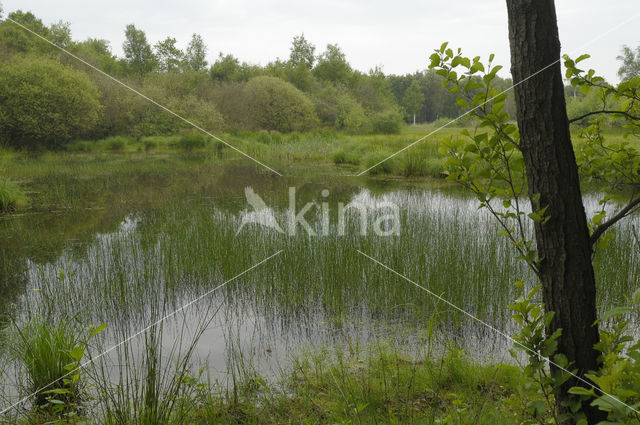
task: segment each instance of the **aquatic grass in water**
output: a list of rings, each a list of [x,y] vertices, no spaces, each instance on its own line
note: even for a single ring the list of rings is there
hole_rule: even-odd
[[[104,349],[145,327],[163,314],[174,310],[277,251],[284,250],[276,260],[248,273],[164,324],[162,339],[170,342],[181,336],[186,342],[199,333],[198,326],[185,327],[207,316],[208,308],[218,309],[190,355],[195,364],[206,364],[213,379],[224,383],[251,381],[251,376],[227,372],[255,368],[256,373],[288,366],[293,356],[305,347],[347,345],[354,351],[386,338],[408,351],[429,344],[433,353],[441,353],[452,343],[457,343],[478,361],[501,359],[510,343],[356,252],[363,251],[439,295],[509,333],[511,324],[506,307],[515,295],[511,284],[522,277],[532,283],[532,278],[486,212],[477,210],[477,201],[450,189],[389,185],[359,180],[269,180],[240,168],[235,174],[213,168],[211,177],[184,191],[151,173],[136,182],[171,188],[154,193],[160,199],[148,208],[135,208],[118,223],[46,256],[23,257],[24,286],[15,291],[17,322],[25,325],[33,317],[59,314],[77,318],[82,323],[105,323],[109,326],[96,343]],[[330,209],[329,235],[323,236],[320,209],[314,209],[305,216],[318,236],[310,236],[300,227],[295,235],[282,234],[258,225],[248,225],[237,233],[246,204],[243,187],[252,185],[274,211],[276,221],[286,227],[289,184],[298,188],[298,209],[307,201],[328,202]],[[631,249],[630,221],[618,227],[618,237],[596,258],[601,308],[621,298],[639,278],[637,251]],[[104,371],[95,373],[107,382],[148,382],[134,390],[139,404],[123,405],[134,394],[112,392],[111,410],[143,408],[144,392],[153,386],[141,373],[153,365],[153,355],[171,353],[171,346],[156,343],[158,352],[148,353],[145,343],[135,342],[105,360]],[[336,203],[356,201],[373,207],[387,201],[400,207],[400,236],[376,236],[369,221],[366,235],[360,234],[361,220],[357,210],[348,210],[345,233],[340,235]],[[16,218],[11,229],[25,229],[18,241],[28,241],[27,229],[49,236],[49,222],[30,216]],[[164,373],[165,391],[179,374],[166,360],[156,371]],[[597,209],[596,197],[587,197],[587,210]],[[66,223],[69,218],[46,216],[51,223]],[[103,214],[87,213],[92,220],[109,217],[108,210]],[[120,369],[115,365],[129,363],[140,369]],[[189,351],[176,348],[174,359]],[[330,189],[328,199],[320,195],[324,188]],[[113,206],[114,217],[125,213]],[[124,170],[132,165],[123,160]]]
[[[9,212],[14,211],[18,208],[23,207],[27,205],[27,197],[19,186],[4,177],[0,176],[0,212]]]
[[[54,415],[56,411],[65,414],[76,413],[85,394],[84,389],[85,382],[75,370],[84,355],[87,337],[85,329],[81,329],[65,319],[59,319],[54,322],[39,318],[33,318],[24,327],[8,330],[11,334],[7,338],[10,343],[10,356],[17,361],[18,376],[17,383],[23,396],[39,391],[33,399],[33,408],[30,414],[41,415]]]

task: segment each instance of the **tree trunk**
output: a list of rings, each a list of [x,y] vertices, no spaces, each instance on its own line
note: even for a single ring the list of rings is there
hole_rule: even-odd
[[[594,323],[597,317],[595,280],[591,257],[588,227],[582,199],[576,161],[571,141],[560,62],[560,46],[554,0],[507,0],[511,63],[521,147],[527,174],[529,195],[540,194],[539,201],[534,210],[548,206],[546,214],[550,218],[545,224],[535,223],[536,243],[540,262],[540,275],[543,287],[543,300],[548,311],[554,311],[555,315],[547,331],[552,332],[561,327],[562,334],[559,340],[558,353],[564,353],[582,378],[587,371],[598,369],[598,353],[593,347],[599,340],[598,328]],[[606,418],[603,413],[589,406],[583,406],[589,422],[594,424]],[[558,396],[559,402],[568,397],[567,389],[580,383],[573,379],[562,387]]]
[[[413,117],[413,124],[415,127],[416,123],[416,115],[414,112]]]

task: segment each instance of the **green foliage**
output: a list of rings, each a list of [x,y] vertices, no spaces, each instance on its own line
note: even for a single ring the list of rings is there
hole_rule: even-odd
[[[528,194],[533,209],[528,214],[522,207],[526,184],[526,175],[521,156],[518,129],[505,110],[507,96],[493,85],[499,66],[492,67],[492,54],[486,68],[478,56],[472,59],[462,55],[459,48],[456,53],[445,43],[430,56],[431,66],[443,79],[443,85],[453,93],[458,93],[457,103],[478,121],[473,131],[465,129],[460,132],[460,138],[451,138],[442,145],[440,152],[447,157],[446,168],[448,179],[460,183],[476,194],[482,208],[486,208],[496,219],[520,256],[540,278],[540,261],[524,222],[526,216],[538,226],[553,218],[546,214],[547,206],[542,204],[539,194]],[[589,56],[584,55],[574,60],[565,56],[566,77],[585,95],[595,89],[603,107],[593,111],[592,125],[582,134],[586,138],[577,156],[579,168],[587,178],[598,179],[605,194],[601,202],[602,208],[591,220],[593,245],[608,228],[629,214],[640,202],[636,194],[640,185],[638,152],[627,143],[606,145],[601,134],[602,114],[611,114],[622,120],[628,135],[637,135],[640,124],[637,93],[640,86],[640,78],[628,80],[615,87],[608,84],[592,70],[585,72],[576,65]],[[538,386],[540,397],[526,404],[534,423],[560,423],[569,420],[573,423],[586,424],[586,418],[581,409],[585,400],[597,393],[588,386],[573,387],[569,394],[561,393],[570,376],[569,363],[563,353],[556,353],[561,330],[547,334],[554,312],[545,312],[544,305],[532,300],[539,286],[516,300],[510,307],[514,312],[513,319],[519,324],[515,348],[522,349],[527,353],[528,361],[525,371]],[[605,221],[605,206],[615,193],[628,193],[628,204],[620,209],[610,220]],[[603,394],[591,404],[602,409],[626,416],[630,411],[624,411],[615,400]],[[604,330],[601,351],[607,351],[607,341],[616,340],[616,347],[620,346],[621,333],[609,334]],[[588,378],[606,392],[604,385],[610,377],[598,380],[598,374],[587,374]],[[610,98],[619,104],[620,110],[610,111],[606,107]],[[634,396],[638,393],[622,391],[624,395]],[[546,358],[553,362],[549,370],[546,365]],[[523,289],[524,285],[521,280],[516,286]],[[638,377],[631,375],[627,376],[632,381]]]
[[[176,47],[176,39],[168,36],[164,41],[156,43],[154,49],[158,64],[158,70],[166,72],[174,72],[180,70],[181,61],[183,60],[184,54],[181,50]]]
[[[219,56],[210,69],[210,75],[213,80],[224,81],[241,81],[246,79],[238,59],[230,54],[224,55],[219,52]]]
[[[559,415],[557,403],[555,396],[560,390],[562,385],[571,378],[571,373],[577,372],[568,370],[570,366],[566,358],[563,354],[556,353],[561,330],[558,330],[549,336],[546,332],[555,312],[545,312],[544,304],[536,301],[534,297],[541,288],[541,284],[528,291],[524,289],[524,281],[519,281],[514,285],[524,293],[508,307],[513,311],[512,317],[518,325],[518,330],[513,336],[515,343],[511,351],[513,358],[518,359],[518,352],[523,352],[528,360],[523,372],[537,385],[537,397],[533,397],[526,405],[527,411],[531,418],[531,423],[544,423],[551,418],[555,424],[563,423],[570,418],[578,421],[584,416],[580,414],[574,417],[581,405],[580,400],[571,400],[569,408],[570,413]],[[553,364],[549,369],[547,359],[551,359]]]
[[[27,197],[18,185],[5,178],[0,176],[0,213],[14,211],[18,208],[26,206],[27,202]]]
[[[636,410],[640,404],[640,341],[635,330],[632,317],[640,317],[640,288],[633,293],[626,306],[613,308],[603,315],[598,321],[605,326],[601,326],[601,340],[595,347],[601,354],[602,363],[599,370],[586,376],[598,386],[599,390],[579,388],[573,388],[570,392],[581,396],[585,402],[589,401],[593,405],[608,413],[607,424],[624,424],[639,423],[640,415],[628,407],[632,405]]]
[[[122,151],[131,140],[132,139],[121,136],[113,136],[100,141],[98,144],[105,148],[112,151]]]
[[[399,134],[403,123],[402,115],[398,110],[389,109],[375,114],[371,118],[373,125],[373,132],[377,134]]]
[[[403,105],[407,111],[410,116],[413,116],[415,125],[415,116],[419,111],[422,108],[425,98],[420,85],[417,80],[413,80],[410,85],[406,90],[403,97]]]
[[[195,133],[189,133],[181,136],[175,141],[169,145],[187,151],[192,151],[196,149],[205,147],[207,143],[207,138],[203,134]]]
[[[619,143],[608,143],[602,131],[606,120],[615,120],[624,130],[624,138],[640,137],[640,100],[637,95],[640,90],[640,77],[635,77],[620,83],[617,87],[607,83],[603,77],[597,75],[593,69],[586,71],[578,68],[579,63],[589,58],[589,55],[582,55],[574,60],[565,55],[564,60],[566,75],[572,85],[587,96],[596,91],[600,102],[589,117],[589,126],[581,132],[582,144],[577,148],[576,158],[580,172],[587,182],[594,182],[599,185],[603,195],[600,201],[601,208],[590,221],[592,236],[592,243],[605,244],[612,235],[599,239],[613,224],[632,213],[640,203],[638,192],[640,188],[640,152],[626,140]],[[607,219],[606,208],[616,196],[622,197],[626,204],[616,210],[611,218]]]
[[[388,160],[381,163],[379,162],[385,160],[388,156],[387,154],[380,152],[373,152],[368,154],[363,157],[362,162],[366,168],[375,167],[370,169],[368,173],[371,175],[384,174],[388,174],[392,172],[392,161]],[[373,166],[379,163],[376,167]]]
[[[304,65],[308,69],[312,69],[315,59],[314,53],[315,51],[315,46],[306,40],[303,33],[298,36],[294,36],[290,50],[289,63],[295,68],[300,64]]]
[[[81,42],[74,42],[70,49],[73,53],[89,63],[97,67],[110,75],[120,76],[125,74],[124,64],[112,53],[109,41],[101,39],[89,38]],[[101,81],[104,86],[104,78],[94,78],[94,84],[100,84]],[[100,91],[104,94],[104,90]]]
[[[184,57],[184,61],[186,68],[195,71],[201,71],[206,69],[207,61],[205,60],[207,48],[202,38],[199,34],[194,33],[191,40],[188,45]]]
[[[507,94],[503,93],[492,84],[502,66],[492,66],[493,55],[491,55],[486,69],[478,56],[472,59],[462,56],[460,48],[456,54],[445,43],[430,56],[431,66],[443,79],[442,85],[453,93],[458,93],[457,105],[470,111],[470,115],[477,120],[473,130],[463,129],[460,133],[460,138],[452,137],[443,143],[439,152],[448,157],[444,167],[448,180],[457,182],[476,194],[482,208],[486,208],[498,221],[502,229],[501,233],[506,235],[523,260],[537,273],[539,260],[533,242],[525,230],[525,221],[527,217],[536,222],[547,220],[545,216],[546,206],[540,205],[539,198],[532,196],[533,211],[527,214],[523,207],[526,184],[526,173],[519,146],[519,134],[517,126],[511,122],[511,116],[505,109]]]
[[[318,57],[316,66],[313,70],[314,76],[320,80],[330,81],[336,83],[348,84],[349,79],[351,75],[352,70],[346,59],[345,55],[337,44],[328,44],[325,51]]]
[[[82,407],[82,403],[86,395],[84,391],[85,382],[83,380],[79,369],[86,350],[89,339],[104,329],[105,324],[95,328],[81,329],[73,325],[71,321],[59,318],[55,323],[39,318],[34,318],[26,325],[19,329],[15,329],[12,338],[11,350],[24,369],[26,379],[23,390],[29,393],[35,392],[35,405],[39,410],[35,413],[40,413],[48,417],[72,417],[78,415]],[[62,271],[59,279],[65,279]]]
[[[123,49],[127,66],[130,73],[135,74],[140,76],[152,71],[156,68],[157,60],[147,40],[146,35],[143,30],[137,29],[134,24],[128,24],[125,30],[125,41],[123,44]]]
[[[15,57],[10,61],[0,64],[0,137],[5,143],[14,147],[32,149],[40,147],[56,148],[87,133],[96,125],[102,111],[98,90],[85,74],[54,60],[31,57]]]
[[[91,152],[96,147],[96,143],[89,141],[80,140],[75,142],[70,143],[65,146],[65,150],[72,152]]]
[[[359,157],[352,151],[346,151],[342,149],[335,152],[332,156],[332,161],[336,164],[346,164],[359,165],[360,161]]]
[[[406,177],[423,176],[428,175],[429,173],[427,166],[426,158],[414,152],[404,152],[399,160],[399,164],[401,168],[401,174]]]
[[[300,91],[292,85],[276,78],[263,76],[251,79],[244,88],[244,93],[248,108],[249,122],[252,127],[283,132],[302,131],[310,129],[315,123],[317,119],[311,102],[304,93]]]
[[[14,52],[25,53],[29,52],[42,54],[51,52],[53,47],[43,42],[33,35],[8,20],[5,20],[0,23],[0,44]],[[19,10],[9,13],[7,17],[17,22],[45,38],[50,36],[50,29],[43,24],[42,20],[38,18],[31,12],[24,12]]]

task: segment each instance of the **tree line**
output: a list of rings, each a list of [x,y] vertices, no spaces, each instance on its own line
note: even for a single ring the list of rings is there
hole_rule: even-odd
[[[242,62],[231,54],[220,53],[212,64],[206,62],[208,47],[202,36],[194,33],[185,50],[180,49],[176,38],[168,36],[152,45],[143,30],[132,24],[126,26],[122,57],[115,56],[108,40],[92,38],[81,41],[73,40],[69,23],[61,21],[46,26],[34,13],[17,10],[6,16],[209,131],[264,130],[287,132],[326,128],[349,133],[398,133],[404,122],[415,124],[458,116],[466,111],[456,101],[456,96],[442,87],[442,77],[431,69],[404,75],[386,75],[378,66],[365,73],[353,68],[338,44],[328,44],[322,53],[301,34],[293,38],[288,59],[276,59],[264,65]],[[0,143],[17,147],[60,147],[76,138],[96,139],[117,135],[137,137],[171,134],[187,129],[189,125],[95,71],[11,21],[5,19],[0,25]],[[569,107],[579,112],[591,100],[581,93],[573,93]],[[497,77],[493,85],[502,90],[511,87],[511,80]],[[506,108],[511,114],[515,113],[513,102],[508,99]],[[626,65],[632,73],[634,65]]]

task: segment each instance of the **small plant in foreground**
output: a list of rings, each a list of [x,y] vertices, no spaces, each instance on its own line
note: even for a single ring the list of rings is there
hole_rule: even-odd
[[[15,356],[24,370],[26,378],[24,386],[24,391],[30,394],[35,393],[34,401],[35,415],[47,418],[68,418],[77,416],[82,407],[82,402],[85,396],[84,389],[85,384],[81,378],[79,369],[86,350],[89,338],[102,331],[107,325],[102,325],[92,330],[80,330],[69,320],[62,319],[52,323],[41,318],[34,318],[26,325],[16,330],[12,348]]]

